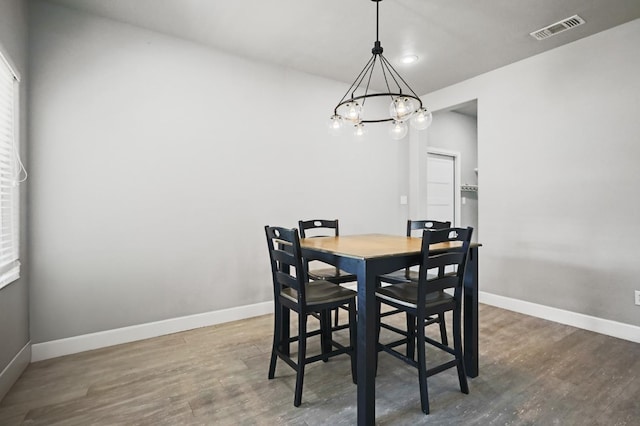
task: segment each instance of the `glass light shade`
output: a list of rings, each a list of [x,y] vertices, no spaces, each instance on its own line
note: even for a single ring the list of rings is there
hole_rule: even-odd
[[[433,120],[432,113],[425,108],[420,108],[414,115],[411,119],[411,126],[418,130],[423,130],[429,127]]]
[[[343,126],[343,121],[341,117],[337,115],[332,115],[334,116],[331,116],[328,122],[328,126],[329,132],[331,135],[336,136],[340,134]]]
[[[365,127],[363,123],[359,123],[354,126],[354,135],[359,138],[363,138],[367,133],[367,129]]]
[[[393,119],[397,121],[403,121],[411,116],[415,110],[415,106],[412,99],[404,96],[400,96],[395,98],[392,102],[390,106],[390,114]]]
[[[360,122],[360,118],[362,113],[362,106],[356,101],[345,103],[344,108],[344,112],[343,116],[348,120],[356,124]]]
[[[405,122],[399,121],[394,121],[389,129],[389,133],[392,139],[397,140],[399,140],[403,138],[407,135],[408,131],[408,127]]]

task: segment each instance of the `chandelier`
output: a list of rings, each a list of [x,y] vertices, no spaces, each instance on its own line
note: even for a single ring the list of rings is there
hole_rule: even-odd
[[[390,122],[389,132],[392,139],[398,140],[403,138],[408,132],[407,122],[409,121],[413,127],[419,130],[426,129],[432,122],[432,113],[426,109],[417,95],[383,55],[383,49],[379,40],[379,4],[381,0],[373,0],[376,4],[376,38],[372,52],[372,56],[358,75],[335,108],[333,114],[329,120],[329,129],[331,134],[339,134],[345,126],[353,126],[355,136],[363,136],[366,131],[365,124],[372,123]],[[385,116],[379,112],[379,117],[368,117],[364,114],[366,101],[373,102],[373,98],[378,99],[390,98],[389,115]],[[375,73],[377,78],[384,82],[386,92],[370,92],[369,88]]]

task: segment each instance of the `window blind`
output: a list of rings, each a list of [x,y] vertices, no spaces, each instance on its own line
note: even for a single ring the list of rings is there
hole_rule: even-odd
[[[17,92],[18,80],[4,57],[0,53],[0,288],[19,278],[19,207],[18,174],[20,173],[19,158],[17,150]]]

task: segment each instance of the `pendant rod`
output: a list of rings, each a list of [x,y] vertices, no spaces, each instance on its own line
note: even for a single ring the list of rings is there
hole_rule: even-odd
[[[379,44],[379,3],[381,2],[377,1],[376,4],[376,40]]]

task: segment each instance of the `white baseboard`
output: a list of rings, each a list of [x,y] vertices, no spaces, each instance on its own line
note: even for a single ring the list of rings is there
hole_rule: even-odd
[[[31,362],[39,361],[56,357],[169,334],[246,318],[273,313],[273,302],[263,302],[255,304],[204,313],[83,335],[25,346],[0,375],[0,396],[3,396],[13,383],[26,367],[30,356]],[[640,344],[640,327],[533,303],[485,292],[479,292],[479,302],[532,316],[635,342]]]
[[[8,365],[4,368],[0,374],[0,402],[10,389],[30,363],[32,346],[30,340],[14,357]]]
[[[273,313],[273,302],[263,302],[255,304],[248,305],[154,322],[104,331],[46,342],[33,344],[31,350],[31,361],[34,362],[52,358],[134,341],[146,339],[207,326]]]
[[[640,327],[574,312],[551,307],[480,291],[479,294],[479,302],[524,314],[560,323],[587,330],[634,342],[640,343]]]

